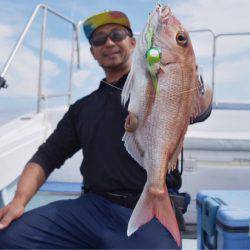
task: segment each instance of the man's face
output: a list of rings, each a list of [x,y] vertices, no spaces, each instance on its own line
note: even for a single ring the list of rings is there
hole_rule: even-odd
[[[105,43],[99,46],[91,45],[91,50],[92,54],[94,57],[98,62],[101,67],[108,69],[114,69],[122,67],[128,63],[130,59],[130,56],[135,46],[135,39],[132,37],[130,37],[128,31],[122,26],[118,24],[108,24],[103,26],[102,26],[95,30],[92,36],[93,40],[95,36],[96,36],[104,34],[111,34],[109,33],[115,30],[121,30],[125,31],[127,35],[126,35],[124,39],[120,41],[113,41],[109,36],[107,39]]]

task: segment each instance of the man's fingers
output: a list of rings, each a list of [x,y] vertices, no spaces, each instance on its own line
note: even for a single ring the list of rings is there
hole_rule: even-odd
[[[6,213],[0,221],[0,230],[5,228],[10,224],[13,219],[11,215],[8,213]]]
[[[4,209],[2,209],[4,208],[0,209],[0,222],[2,217],[3,217],[4,213]]]

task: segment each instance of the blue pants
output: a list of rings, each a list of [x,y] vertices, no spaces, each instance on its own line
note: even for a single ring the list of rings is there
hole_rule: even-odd
[[[113,203],[101,197],[94,194],[86,194],[76,199],[64,200],[54,202],[47,205],[27,212],[17,220],[11,223],[9,227],[0,231],[0,249],[88,249],[136,249],[140,248],[161,249],[179,249],[170,233],[155,219],[143,226],[130,237],[126,235],[127,226],[132,210]]]

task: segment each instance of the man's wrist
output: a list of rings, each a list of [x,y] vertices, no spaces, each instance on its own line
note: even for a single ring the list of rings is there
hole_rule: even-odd
[[[22,206],[25,207],[27,203],[27,198],[23,195],[16,193],[12,201],[12,203],[14,203]]]

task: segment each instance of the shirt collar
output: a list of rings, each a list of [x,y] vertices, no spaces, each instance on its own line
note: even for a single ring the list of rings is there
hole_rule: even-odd
[[[122,89],[123,88],[128,75],[128,73],[124,75],[119,79],[119,80],[113,83],[109,83],[112,84],[117,87]],[[106,78],[102,79],[100,82],[99,89],[104,88],[111,88],[113,87],[109,85],[104,82],[105,80],[106,82]]]

